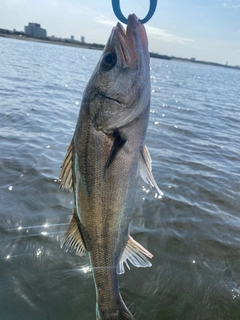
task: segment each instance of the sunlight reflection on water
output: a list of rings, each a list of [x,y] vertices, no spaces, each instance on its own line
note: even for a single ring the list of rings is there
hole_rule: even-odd
[[[146,141],[153,161],[153,174],[164,196],[158,196],[154,189],[139,183],[131,234],[154,255],[151,268],[132,268],[119,278],[121,291],[126,304],[136,316],[136,320],[182,319],[187,320],[198,319],[239,320],[239,288],[240,268],[238,261],[240,256],[239,217],[240,197],[239,149],[240,113],[238,100],[239,94],[239,71],[177,62],[151,59],[152,94],[150,120]],[[2,97],[0,101],[1,128],[0,133],[1,152],[0,167],[1,183],[0,203],[0,284],[0,318],[11,320],[42,319],[79,320],[79,309],[83,320],[95,319],[95,293],[88,259],[69,254],[60,249],[60,240],[70,220],[73,203],[72,195],[58,190],[58,176],[67,147],[72,138],[80,106],[82,93],[100,55],[97,51],[5,39],[0,39],[0,45],[6,49],[1,56],[0,92]],[[224,276],[226,268],[231,271],[231,277]]]

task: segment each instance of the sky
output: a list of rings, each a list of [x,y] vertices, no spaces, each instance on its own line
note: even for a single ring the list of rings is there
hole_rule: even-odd
[[[228,61],[228,65],[240,65],[240,0],[158,0],[157,8],[153,17],[145,24],[149,41],[149,51],[157,52],[171,56],[190,58],[194,57],[198,60],[211,61],[224,64]],[[110,34],[112,28],[118,21],[112,10],[111,0],[0,0],[0,28],[23,31],[28,22],[35,22],[40,23],[42,28],[47,29],[47,35],[68,38],[73,35],[77,41],[83,35],[87,43],[96,43],[105,44]],[[129,13],[135,13],[140,19],[144,18],[149,8],[149,0],[120,0],[122,12],[127,17]]]

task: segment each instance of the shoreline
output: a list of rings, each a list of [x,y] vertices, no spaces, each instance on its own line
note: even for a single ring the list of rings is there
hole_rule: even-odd
[[[37,42],[49,44],[59,45],[75,47],[83,48],[88,49],[102,50],[104,46],[103,45],[91,44],[86,43],[86,44],[81,43],[76,41],[65,41],[65,38],[63,41],[59,40],[52,40],[54,39],[45,40],[40,38],[36,38],[24,36],[15,35],[11,35],[1,34],[0,32],[0,37],[11,39],[21,40]]]
[[[56,40],[48,38],[45,39],[41,38],[35,38],[17,34],[10,34],[0,33],[0,37],[19,40],[31,41],[49,44],[60,45],[66,46],[77,47],[87,49],[98,50],[102,50],[105,46],[101,44],[91,43],[93,44],[87,43],[82,43],[78,41],[74,40],[65,39],[61,40],[57,39]],[[200,64],[210,66],[214,66],[226,68],[231,69],[240,70],[240,66],[223,65],[223,64],[212,62],[198,60],[194,60],[185,58],[181,58],[172,56],[162,55],[157,53],[149,52],[150,56],[150,57],[164,60],[168,60],[184,62]]]

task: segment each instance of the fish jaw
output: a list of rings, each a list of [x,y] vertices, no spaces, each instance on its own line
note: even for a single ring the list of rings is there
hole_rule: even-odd
[[[149,61],[148,42],[146,32],[144,27],[133,13],[129,18],[126,31],[119,22],[113,29],[100,59],[85,91],[85,97],[89,98],[88,111],[91,119],[96,130],[101,130],[107,133],[111,132],[128,124],[141,114],[147,106],[150,100],[150,72]],[[107,55],[113,53],[116,57],[116,64],[109,71],[102,70],[102,66]]]
[[[134,67],[137,63],[142,64],[142,67],[149,65],[148,41],[145,28],[140,22],[134,14],[130,14],[128,18],[128,23],[126,31],[121,24],[117,23],[116,27],[113,29],[112,33],[113,33],[109,40],[109,42],[111,43],[113,37],[116,37],[119,42],[119,46],[120,52],[122,56],[122,63],[123,67]],[[107,45],[105,50],[109,50]],[[142,57],[138,59],[138,55]],[[110,43],[109,47],[111,47]]]

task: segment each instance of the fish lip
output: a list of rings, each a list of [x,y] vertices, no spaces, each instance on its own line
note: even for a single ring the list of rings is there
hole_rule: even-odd
[[[126,31],[120,22],[118,22],[115,28],[116,28],[121,36],[124,37],[126,36]]]
[[[148,40],[145,28],[144,26],[139,20],[135,14],[130,14],[128,17],[127,31],[127,35],[131,38],[135,36],[139,42],[139,40],[140,40],[142,47],[148,49]],[[135,35],[135,30],[138,30],[137,35]],[[140,39],[137,38],[141,37],[140,38]]]

